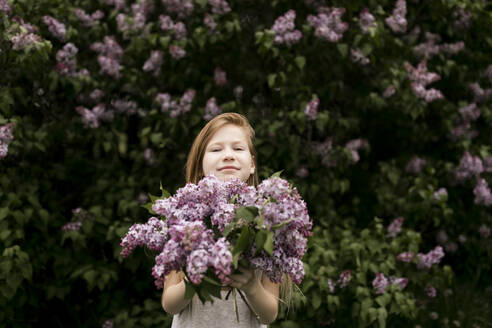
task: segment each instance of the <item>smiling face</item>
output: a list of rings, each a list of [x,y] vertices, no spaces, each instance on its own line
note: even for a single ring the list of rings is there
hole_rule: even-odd
[[[206,146],[202,164],[204,175],[213,174],[222,181],[226,181],[234,177],[238,177],[241,181],[246,182],[250,175],[254,173],[255,168],[253,158],[248,147],[247,136],[243,129],[233,124],[226,124],[215,133]]]

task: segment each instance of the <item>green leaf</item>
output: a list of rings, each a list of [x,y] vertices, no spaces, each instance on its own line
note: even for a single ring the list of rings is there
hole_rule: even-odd
[[[285,170],[281,170],[281,171],[276,172],[269,177],[272,178],[276,177],[280,178],[281,173]]]
[[[186,299],[190,299],[195,295],[196,291],[192,283],[185,281],[185,293],[184,298]]]
[[[304,67],[306,63],[306,61],[305,57],[301,56],[297,56],[295,59],[296,64],[299,69],[302,70],[303,70]]]
[[[255,206],[245,206],[238,208],[235,215],[235,220],[237,220],[241,219],[247,222],[252,222],[254,219],[258,214],[258,208]]]
[[[289,223],[293,221],[294,219],[295,221],[295,218],[291,218],[287,220],[280,223],[276,225],[272,226],[272,230],[276,230]]]
[[[266,240],[267,238],[268,231],[262,229],[258,232],[256,233],[255,244],[256,249],[255,254],[255,256],[259,254],[263,248]]]
[[[8,207],[3,207],[5,208],[0,208],[0,220],[3,220],[7,215],[9,210]]]
[[[377,309],[378,313],[378,316],[379,328],[385,328],[386,326],[387,312],[385,308],[383,307]]]
[[[274,87],[276,78],[277,75],[275,74],[269,74],[267,78],[269,87],[272,88]]]
[[[162,183],[161,181],[160,183],[160,189],[162,193],[161,198],[168,198],[172,195],[170,193],[163,188]]]
[[[339,43],[338,45],[337,43],[337,48],[340,53],[342,57],[342,58],[346,58],[348,53],[348,48],[347,44]]]
[[[221,283],[210,277],[206,275],[203,278],[203,280],[209,282],[211,284],[218,286],[222,286]]]
[[[271,257],[273,254],[273,245],[274,233],[273,231],[269,231],[267,235],[267,238],[264,244],[264,249]]]
[[[251,231],[248,227],[249,226],[244,226],[238,239],[233,249],[233,254],[237,254],[244,251],[248,249],[248,248],[252,243],[252,241],[254,237],[254,232]]]

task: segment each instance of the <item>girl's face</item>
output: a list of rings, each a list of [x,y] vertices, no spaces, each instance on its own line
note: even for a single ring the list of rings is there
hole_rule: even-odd
[[[217,131],[212,137],[206,147],[202,163],[203,171],[205,176],[212,172],[220,181],[226,181],[234,177],[238,177],[241,181],[246,182],[250,175],[254,173],[255,168],[253,158],[249,150],[246,134],[242,128],[232,124],[226,124]]]

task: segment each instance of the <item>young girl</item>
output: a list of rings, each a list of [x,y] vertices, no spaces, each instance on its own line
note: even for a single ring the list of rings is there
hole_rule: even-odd
[[[255,270],[239,267],[241,274],[230,275],[231,282],[221,290],[222,299],[215,299],[212,305],[209,301],[203,305],[196,294],[191,300],[185,300],[184,296],[185,292],[184,273],[173,271],[166,276],[164,286],[161,303],[165,311],[174,315],[171,328],[218,327],[224,328],[235,327],[265,327],[277,318],[279,303],[279,291],[289,304],[292,293],[292,282],[289,276],[284,274],[283,284],[273,283],[260,269]],[[206,124],[194,141],[186,163],[186,183],[196,183],[207,174],[212,173],[222,181],[236,177],[245,182],[256,187],[258,183],[258,176],[256,168],[256,151],[253,144],[255,132],[244,115],[233,113],[225,113],[217,116]],[[225,298],[232,287],[243,290],[248,306],[239,295],[236,297],[239,316],[239,324],[236,318],[233,297]]]

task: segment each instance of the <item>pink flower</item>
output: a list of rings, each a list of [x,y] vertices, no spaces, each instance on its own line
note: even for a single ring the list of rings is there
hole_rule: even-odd
[[[400,278],[396,278],[395,276],[390,276],[389,280],[390,282],[390,284],[398,285],[402,291],[405,287],[406,287],[408,283],[408,279],[404,277]]]
[[[295,10],[290,10],[283,15],[277,18],[274,24],[271,28],[275,34],[274,41],[277,44],[285,44],[290,47],[293,44],[298,43],[303,34],[299,30],[295,30],[295,25],[294,21],[296,16]]]
[[[402,224],[404,220],[403,217],[399,217],[395,219],[394,219],[391,224],[387,227],[387,236],[393,238],[397,236],[400,233]]]
[[[304,111],[306,116],[308,120],[316,120],[318,114],[319,98],[314,98],[307,104]]]
[[[444,256],[445,255],[441,246],[436,246],[436,248],[428,253],[426,254],[420,253],[418,254],[419,260],[417,267],[420,269],[429,268],[434,264],[438,264]]]
[[[66,29],[65,25],[61,23],[51,16],[46,15],[42,18],[44,23],[48,26],[48,29],[52,35],[58,39],[58,40],[63,42],[65,41],[66,33]]]
[[[391,85],[387,87],[383,93],[383,97],[385,98],[389,98],[390,97],[395,93],[396,89],[393,85]]]
[[[479,229],[479,233],[482,238],[487,239],[490,235],[491,232],[489,227],[488,227],[484,224],[482,224]]]
[[[383,294],[388,284],[388,279],[381,273],[376,273],[376,276],[372,282],[373,287],[376,291],[376,294]]]
[[[345,8],[338,8],[318,7],[318,16],[309,15],[307,18],[309,26],[315,28],[315,35],[328,41],[333,42],[337,42],[343,37],[343,33],[348,29],[348,23],[341,21],[341,16],[345,13]]]
[[[231,11],[231,9],[228,4],[226,0],[209,0],[209,4],[211,5],[212,9],[212,13],[215,14],[219,15],[223,15]]]
[[[162,51],[158,50],[153,50],[151,53],[150,58],[145,62],[143,67],[143,71],[148,72],[152,72],[155,74],[153,75],[158,75],[160,73],[161,65],[162,67],[163,57],[164,53]]]
[[[414,253],[409,251],[410,252],[404,252],[400,254],[397,256],[397,260],[408,263],[412,261],[414,256]]]
[[[214,78],[216,85],[220,86],[224,86],[228,83],[227,82],[226,72],[219,67],[216,67],[215,71],[214,72]]]
[[[487,206],[488,206],[492,205],[492,197],[490,189],[486,180],[482,178],[479,178],[477,183],[473,191],[475,196],[474,203],[477,204],[481,204]]]
[[[361,12],[359,18],[359,23],[363,32],[368,33],[371,27],[372,28],[373,28],[377,26],[374,16],[370,13],[368,8],[364,8]]]
[[[349,283],[351,279],[351,275],[350,270],[344,270],[339,277],[337,283],[340,287],[341,288],[345,288]]]
[[[213,97],[208,100],[205,108],[205,112],[204,119],[208,121],[212,119],[214,117],[221,113],[221,110],[219,106],[217,105],[215,97]]]
[[[405,0],[398,0],[394,9],[392,15],[385,19],[385,21],[392,31],[396,33],[402,33],[406,31],[407,25],[407,21],[405,18],[406,12],[407,14],[406,4]]]
[[[430,285],[425,288],[425,293],[426,293],[428,297],[433,298],[435,298],[437,294],[436,290],[432,285],[431,287]]]
[[[186,51],[179,47],[179,46],[172,44],[171,46],[170,44],[169,50],[170,54],[173,58],[178,60],[182,58],[186,55]]]

